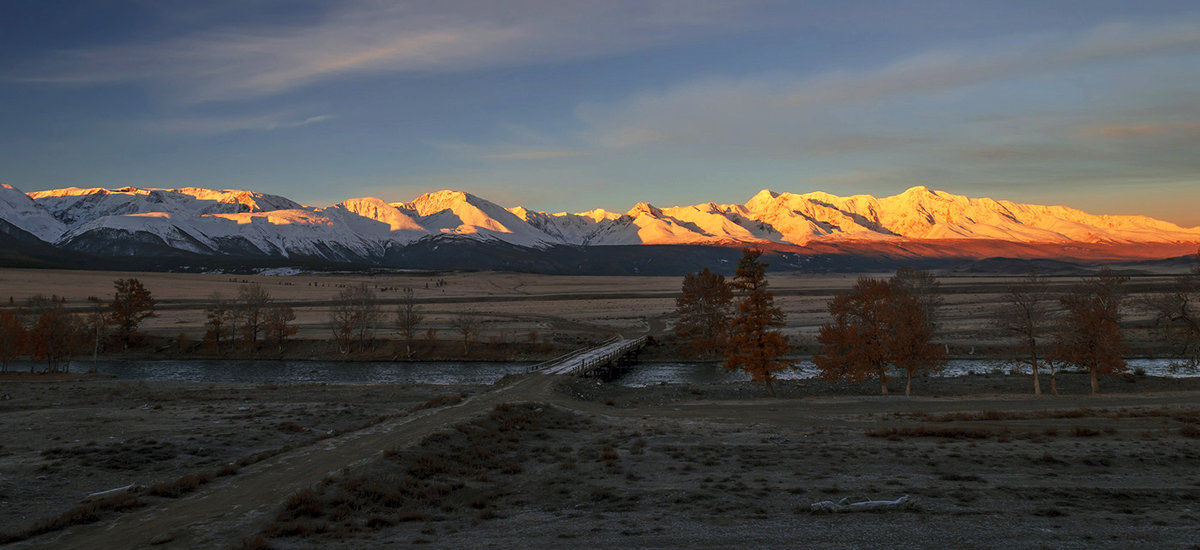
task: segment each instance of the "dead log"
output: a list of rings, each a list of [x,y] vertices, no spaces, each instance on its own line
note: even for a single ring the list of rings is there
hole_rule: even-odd
[[[137,485],[136,483],[125,486],[93,493],[88,495],[84,498],[85,501],[100,497],[106,496],[123,491],[129,491],[135,489]]]
[[[831,501],[821,501],[813,503],[810,507],[811,513],[835,513],[854,512],[875,511],[912,508],[914,501],[907,494],[895,500],[868,500],[850,503],[848,497],[835,502]]]

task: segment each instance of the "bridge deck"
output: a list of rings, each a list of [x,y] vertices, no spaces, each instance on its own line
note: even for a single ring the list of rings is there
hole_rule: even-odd
[[[530,369],[544,374],[563,375],[570,374],[583,375],[605,365],[616,362],[626,355],[642,348],[646,342],[646,338],[626,339],[616,337],[596,347],[581,349],[547,362],[535,366]]]

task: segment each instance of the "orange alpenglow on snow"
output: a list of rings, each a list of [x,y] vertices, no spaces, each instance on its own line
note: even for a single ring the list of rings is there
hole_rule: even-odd
[[[390,202],[370,197],[351,199],[325,208],[305,206],[284,197],[242,190],[102,188],[73,188],[25,193],[7,185],[0,187],[0,218],[50,243],[64,243],[93,232],[117,231],[155,234],[173,246],[197,252],[216,250],[230,238],[245,239],[258,249],[305,254],[336,248],[351,256],[382,253],[386,248],[440,235],[501,242],[524,247],[678,244],[753,247],[806,254],[830,253],[911,257],[1133,259],[1172,257],[1194,252],[1200,241],[1200,227],[1188,228],[1143,216],[1094,215],[1065,206],[1030,205],[988,198],[972,198],[917,186],[893,196],[878,198],[866,194],[842,197],[823,192],[796,194],[762,190],[743,204],[708,203],[662,208],[643,202],[622,214],[599,209],[576,213],[547,213],[520,207],[506,208],[470,193],[446,190],[424,194],[409,202]]]

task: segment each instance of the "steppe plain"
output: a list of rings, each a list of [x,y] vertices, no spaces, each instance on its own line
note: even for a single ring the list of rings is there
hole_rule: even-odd
[[[1135,376],[1103,381],[1103,395],[1089,397],[1084,376],[1062,375],[1062,397],[1032,397],[1027,375],[992,375],[920,380],[912,397],[878,397],[876,383],[785,382],[777,399],[766,398],[761,386],[747,383],[630,388],[588,380],[534,375],[507,377],[493,386],[371,385],[237,385],[113,380],[102,376],[53,378],[11,375],[0,382],[0,531],[16,535],[58,516],[81,521],[7,544],[17,548],[350,548],[416,545],[435,548],[607,546],[628,547],[723,547],[1200,548],[1200,382]],[[135,275],[156,295],[160,314],[145,325],[153,337],[199,339],[207,296],[217,291],[230,298],[243,281],[257,281],[298,310],[299,338],[312,342],[288,353],[319,355],[329,301],[339,285],[365,281],[392,307],[401,287],[411,287],[440,337],[450,339],[452,317],[467,312],[485,321],[472,358],[488,357],[487,348],[536,333],[542,356],[614,333],[665,335],[679,278],[554,277],[506,273],[250,276],[0,270],[0,299],[56,293],[79,305],[89,295],[108,296],[113,278]],[[944,339],[956,356],[999,352],[1002,343],[988,321],[1011,277],[945,277]],[[789,317],[788,334],[809,347],[830,295],[851,285],[855,275],[771,274],[771,284]],[[910,495],[911,505],[874,513],[811,514],[811,503],[827,500],[893,499]],[[1146,314],[1133,299],[1127,323],[1136,345],[1152,350]],[[1135,277],[1133,294],[1164,288],[1168,276]],[[645,352],[648,358],[678,359],[679,349],[663,344]],[[1054,279],[1053,287],[1066,289],[1075,278]],[[131,485],[131,489],[90,498],[90,494]]]

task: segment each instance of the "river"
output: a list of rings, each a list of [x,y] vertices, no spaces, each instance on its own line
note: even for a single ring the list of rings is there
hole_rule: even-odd
[[[103,360],[96,365],[100,372],[111,374],[119,379],[177,381],[222,384],[392,384],[481,385],[491,384],[506,375],[524,373],[532,363],[490,362],[361,362],[240,360],[179,360],[137,361]],[[660,384],[700,384],[734,382],[749,380],[749,376],[742,373],[725,373],[718,363],[667,362],[635,364],[613,382],[626,386],[637,387]],[[989,360],[952,360],[937,376],[959,376],[1011,371],[1012,363]],[[1133,359],[1129,361],[1130,371],[1141,368],[1149,375],[1175,377],[1200,376],[1196,370],[1178,370],[1171,367],[1174,359]],[[779,373],[779,379],[802,379],[816,377],[815,365],[803,360],[796,369]],[[84,372],[91,367],[91,360],[78,360],[71,363],[71,372]],[[29,362],[17,362],[9,365],[11,370],[29,371]]]

